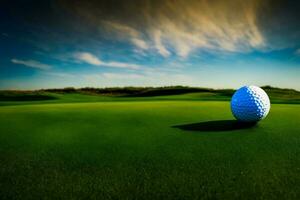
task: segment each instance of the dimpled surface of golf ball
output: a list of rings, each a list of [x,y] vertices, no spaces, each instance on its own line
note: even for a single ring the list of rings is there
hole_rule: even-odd
[[[263,119],[268,115],[270,108],[270,102],[269,98],[267,94],[264,90],[259,87],[255,86],[244,86],[237,90],[232,97],[231,102],[231,109],[234,116],[237,120],[244,122],[257,122]]]

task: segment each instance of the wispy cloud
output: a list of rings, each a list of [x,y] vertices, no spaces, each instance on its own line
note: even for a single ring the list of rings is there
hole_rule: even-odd
[[[140,49],[144,50],[149,49],[149,45],[143,40],[139,38],[131,38],[131,41],[134,45]]]
[[[103,66],[116,68],[133,69],[137,69],[141,68],[141,66],[136,64],[131,63],[119,62],[112,61],[108,62],[105,62],[100,59],[96,56],[90,53],[86,52],[77,52],[79,53],[75,53],[74,56],[77,60],[93,65],[98,66]]]
[[[129,22],[124,20],[119,16],[115,21],[105,21],[106,27],[117,34],[123,36],[121,39],[129,40],[136,46],[145,50],[154,50],[164,57],[170,56],[173,52],[183,58],[187,57],[192,52],[198,49],[211,50],[215,52],[248,52],[256,49],[263,50],[266,45],[265,39],[257,23],[257,13],[262,3],[256,0],[250,1],[231,1],[227,2],[219,0],[215,1],[210,1],[206,0],[200,1],[189,1],[189,4],[184,0],[179,0],[174,3],[170,1],[162,1],[159,6],[155,5],[147,1],[146,6],[140,8],[140,17],[143,24],[139,24],[138,20]],[[143,27],[143,31],[139,31],[137,27]],[[233,10],[238,10],[238,12],[233,12]]]
[[[48,70],[52,68],[52,66],[47,64],[45,64],[35,60],[23,60],[15,59],[15,58],[11,60],[12,63],[26,66],[27,67],[39,69],[44,70]]]
[[[160,30],[162,38],[174,48],[177,54],[181,57],[186,57],[193,51],[196,49],[202,49],[235,52],[246,52],[254,49],[261,48],[264,44],[264,39],[256,24],[256,13],[257,5],[254,0],[253,3],[233,2],[216,1],[214,4],[207,1],[194,1],[189,4],[179,1],[178,5],[169,4],[165,7],[166,12],[160,14],[158,18],[158,25],[155,27],[150,27],[150,29]],[[241,11],[234,14],[231,12],[233,7]],[[176,13],[181,13],[181,16],[176,16]]]
[[[176,85],[180,84],[185,85],[191,85],[195,84],[198,80],[191,76],[187,75],[172,73],[157,72],[135,73],[124,73],[118,72],[120,73],[110,73],[90,74],[82,75],[83,79],[93,85],[100,85],[101,87],[114,86],[120,86],[120,84],[123,86],[155,86]]]
[[[94,65],[101,65],[104,63],[101,60],[94,55],[90,53],[85,52],[81,52],[79,53],[75,53],[75,58],[81,61],[83,61],[89,64]]]
[[[109,30],[113,31],[122,39],[129,39],[130,42],[138,48],[144,50],[149,49],[149,44],[143,39],[143,35],[141,32],[134,28],[128,25],[115,22],[111,21],[103,21],[102,24]]]
[[[111,80],[114,79],[119,79],[121,80],[124,79],[122,80],[127,79],[137,79],[144,78],[144,75],[132,73],[123,74],[121,73],[102,73],[101,76],[103,76],[103,77]]]
[[[153,32],[153,37],[154,45],[157,50],[162,56],[167,57],[171,54],[170,53],[166,48],[162,42],[162,35],[160,30],[156,30],[154,31]]]
[[[76,77],[76,75],[74,74],[69,73],[57,72],[45,72],[42,74],[48,75],[46,76],[50,75],[48,76],[54,76],[64,78],[69,78]]]

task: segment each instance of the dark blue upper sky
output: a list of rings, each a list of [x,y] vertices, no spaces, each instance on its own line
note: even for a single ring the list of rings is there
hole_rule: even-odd
[[[247,84],[260,85],[268,85],[300,89],[300,4],[296,1],[240,0],[222,1],[166,0],[124,1],[118,0],[96,1],[42,0],[20,0],[18,1],[1,1],[0,6],[0,89],[32,89],[62,87],[69,87],[146,86],[178,85],[201,86],[219,88],[236,88]]]

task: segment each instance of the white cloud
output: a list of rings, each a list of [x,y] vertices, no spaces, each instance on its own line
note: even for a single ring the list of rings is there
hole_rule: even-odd
[[[257,13],[259,9],[263,4],[259,1],[211,1],[207,0],[199,1],[191,1],[187,4],[185,0],[179,0],[175,3],[171,3],[167,1],[161,3],[159,8],[148,6],[142,7],[140,16],[144,23],[140,26],[144,27],[143,31],[138,31],[139,29],[134,27],[132,22],[129,26],[128,21],[123,21],[123,19],[117,19],[119,23],[106,21],[105,23],[110,30],[119,35],[121,39],[129,40],[137,47],[144,50],[154,50],[164,57],[168,57],[173,52],[181,58],[185,58],[198,49],[206,50],[220,53],[227,52],[249,52],[253,50],[264,50],[267,48],[265,39],[258,25]],[[233,9],[240,12],[232,12]]]
[[[141,68],[141,66],[136,64],[131,63],[119,62],[112,61],[110,62],[105,62],[99,59],[99,58],[92,54],[87,52],[77,52],[79,53],[75,53],[74,56],[77,60],[82,61],[89,64],[97,66],[103,66],[115,68],[133,69],[137,69]]]
[[[42,63],[38,61],[34,60],[23,60],[15,59],[15,58],[11,60],[12,63],[17,64],[23,65],[28,67],[44,70],[48,70],[52,68],[50,65]]]
[[[67,78],[76,77],[76,75],[70,73],[56,72],[44,72],[46,73],[42,73],[46,75],[59,77],[63,78]]]
[[[139,49],[144,50],[148,49],[150,48],[148,44],[143,38],[143,34],[139,31],[132,27],[124,24],[116,23],[118,22],[106,21],[101,22],[109,29],[114,31],[120,38],[128,40]]]
[[[138,69],[142,66],[135,64],[130,63],[114,62],[106,62],[101,64],[104,66],[112,67],[121,68],[134,69]]]
[[[101,65],[104,63],[94,55],[90,53],[85,52],[81,52],[79,53],[75,53],[75,58],[76,58],[81,61],[83,61],[89,64],[94,65]]]
[[[131,40],[134,45],[139,48],[143,50],[149,49],[149,47],[147,43],[143,40],[138,38],[132,38]]]
[[[175,73],[152,71],[154,72],[134,73],[110,73],[90,74],[82,75],[83,80],[91,85],[102,87],[125,86],[155,86],[178,85],[195,85],[199,80],[187,75]]]
[[[163,44],[161,38],[161,32],[160,30],[156,30],[154,31],[153,32],[153,39],[155,47],[160,54],[165,57],[167,57],[171,54],[170,53]]]
[[[103,77],[111,80],[112,79],[118,79],[122,80],[127,79],[139,79],[144,77],[144,76],[140,74],[130,73],[123,74],[121,73],[102,73],[101,76],[103,76]]]

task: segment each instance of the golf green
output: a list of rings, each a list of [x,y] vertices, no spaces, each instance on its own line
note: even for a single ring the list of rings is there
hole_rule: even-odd
[[[140,101],[124,102],[96,102],[14,105],[0,106],[0,199],[67,199],[300,199],[300,105],[284,104],[272,104],[271,110],[267,118],[255,126],[236,126],[230,111],[229,102],[172,100]]]

